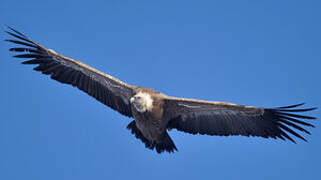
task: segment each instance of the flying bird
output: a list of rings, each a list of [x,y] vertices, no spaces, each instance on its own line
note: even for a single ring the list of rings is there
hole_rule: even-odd
[[[311,133],[302,127],[306,126],[309,127],[315,127],[306,120],[317,119],[314,117],[302,115],[296,113],[314,110],[315,108],[297,108],[305,103],[275,108],[268,108],[240,105],[224,102],[209,101],[171,97],[150,88],[130,85],[112,76],[97,70],[79,61],[62,55],[33,41],[23,34],[8,26],[9,31],[5,31],[15,39],[6,39],[6,41],[19,45],[18,47],[10,48],[10,51],[21,53],[13,57],[20,58],[28,58],[21,64],[32,65],[37,65],[34,70],[39,71],[57,81],[65,84],[69,84],[81,90],[121,114],[134,119],[129,123],[127,127],[135,137],[141,140],[148,149],[155,149],[159,153],[166,151],[170,153],[178,150],[168,133],[169,130],[174,129],[188,133],[194,134],[224,136],[237,135],[279,139],[295,142],[291,135],[306,141],[306,139],[299,134],[298,131],[308,134]]]

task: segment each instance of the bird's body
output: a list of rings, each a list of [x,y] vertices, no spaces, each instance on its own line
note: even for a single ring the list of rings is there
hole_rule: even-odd
[[[289,133],[303,140],[305,140],[296,130],[311,134],[301,126],[315,127],[311,124],[303,120],[316,119],[313,117],[295,114],[292,112],[303,112],[313,110],[316,108],[297,109],[301,104],[276,108],[267,108],[239,105],[225,102],[207,101],[192,99],[179,98],[168,96],[150,88],[139,87],[128,84],[110,75],[101,72],[76,60],[66,57],[31,40],[21,33],[9,27],[14,32],[6,32],[19,40],[6,40],[25,47],[10,48],[10,51],[21,52],[26,53],[13,56],[19,58],[31,58],[31,60],[24,61],[23,64],[32,64],[39,65],[33,69],[39,71],[62,83],[72,85],[85,92],[99,101],[104,104],[124,115],[134,119],[127,127],[134,135],[144,143],[147,148],[154,149],[159,153],[164,151],[171,152],[178,150],[168,134],[167,130],[173,129],[193,134],[200,134],[224,136],[234,135],[253,136],[257,136],[267,138],[275,138],[286,139],[295,142],[289,135]]]
[[[132,110],[135,121],[137,127],[142,133],[145,137],[151,141],[160,141],[164,135],[166,128],[166,121],[163,117],[163,95],[150,89],[144,88],[138,88],[135,94],[132,98]],[[143,107],[139,109],[137,106]]]

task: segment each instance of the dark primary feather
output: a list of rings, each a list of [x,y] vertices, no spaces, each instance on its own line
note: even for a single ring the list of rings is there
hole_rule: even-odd
[[[307,140],[295,131],[296,130],[307,134],[311,133],[302,127],[304,126],[315,127],[311,124],[303,120],[310,120],[315,119],[315,117],[293,114],[293,112],[303,112],[315,110],[317,108],[312,108],[292,109],[304,105],[300,104],[276,108],[261,108],[237,105],[227,103],[211,102],[192,100],[170,98],[165,101],[166,105],[165,116],[167,116],[170,120],[168,124],[168,128],[175,128],[178,130],[194,134],[201,134],[225,136],[233,135],[254,136],[258,136],[266,138],[279,138],[284,140],[287,139],[295,143],[295,140],[288,135],[292,135],[305,141]]]
[[[23,34],[12,28],[7,27],[13,32],[5,31],[10,35],[18,39],[18,40],[7,39],[6,41],[11,42],[18,45],[22,45],[27,47],[16,47],[8,49],[14,52],[24,53],[13,56],[17,58],[28,58],[28,60],[22,62],[22,64],[32,64],[37,65],[34,70],[42,72],[43,74],[50,75],[52,79],[56,80],[62,83],[69,84],[76,87],[90,95],[106,105],[126,116],[132,117],[132,113],[130,107],[129,100],[133,93],[130,85],[124,83],[117,79],[100,72],[78,61],[66,57],[44,47],[33,41]]]

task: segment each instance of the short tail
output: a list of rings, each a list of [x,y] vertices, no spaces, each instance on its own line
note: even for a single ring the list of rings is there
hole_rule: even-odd
[[[135,121],[132,121],[132,122],[128,124],[127,129],[131,130],[131,133],[135,135],[135,137],[141,140],[145,145],[145,147],[151,149],[151,150],[156,149],[157,153],[161,153],[165,151],[170,152],[168,153],[173,153],[174,151],[178,151],[174,143],[166,131],[163,138],[161,142],[152,142],[150,141],[146,138],[143,135],[137,127]]]

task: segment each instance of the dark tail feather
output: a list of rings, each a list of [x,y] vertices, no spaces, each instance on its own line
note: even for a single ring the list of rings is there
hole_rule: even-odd
[[[131,130],[131,133],[135,135],[135,137],[141,140],[145,145],[145,147],[151,149],[151,150],[156,149],[157,153],[161,153],[165,151],[170,152],[168,153],[173,153],[174,151],[178,151],[174,143],[171,139],[167,132],[165,132],[163,140],[160,142],[152,142],[145,138],[138,128],[137,129],[135,121],[132,121],[132,122],[128,124],[127,129]]]
[[[163,140],[160,142],[156,142],[156,150],[158,153],[162,153],[164,151],[168,151],[166,152],[173,153],[174,151],[178,151],[174,143],[170,137],[167,132],[165,132]]]

